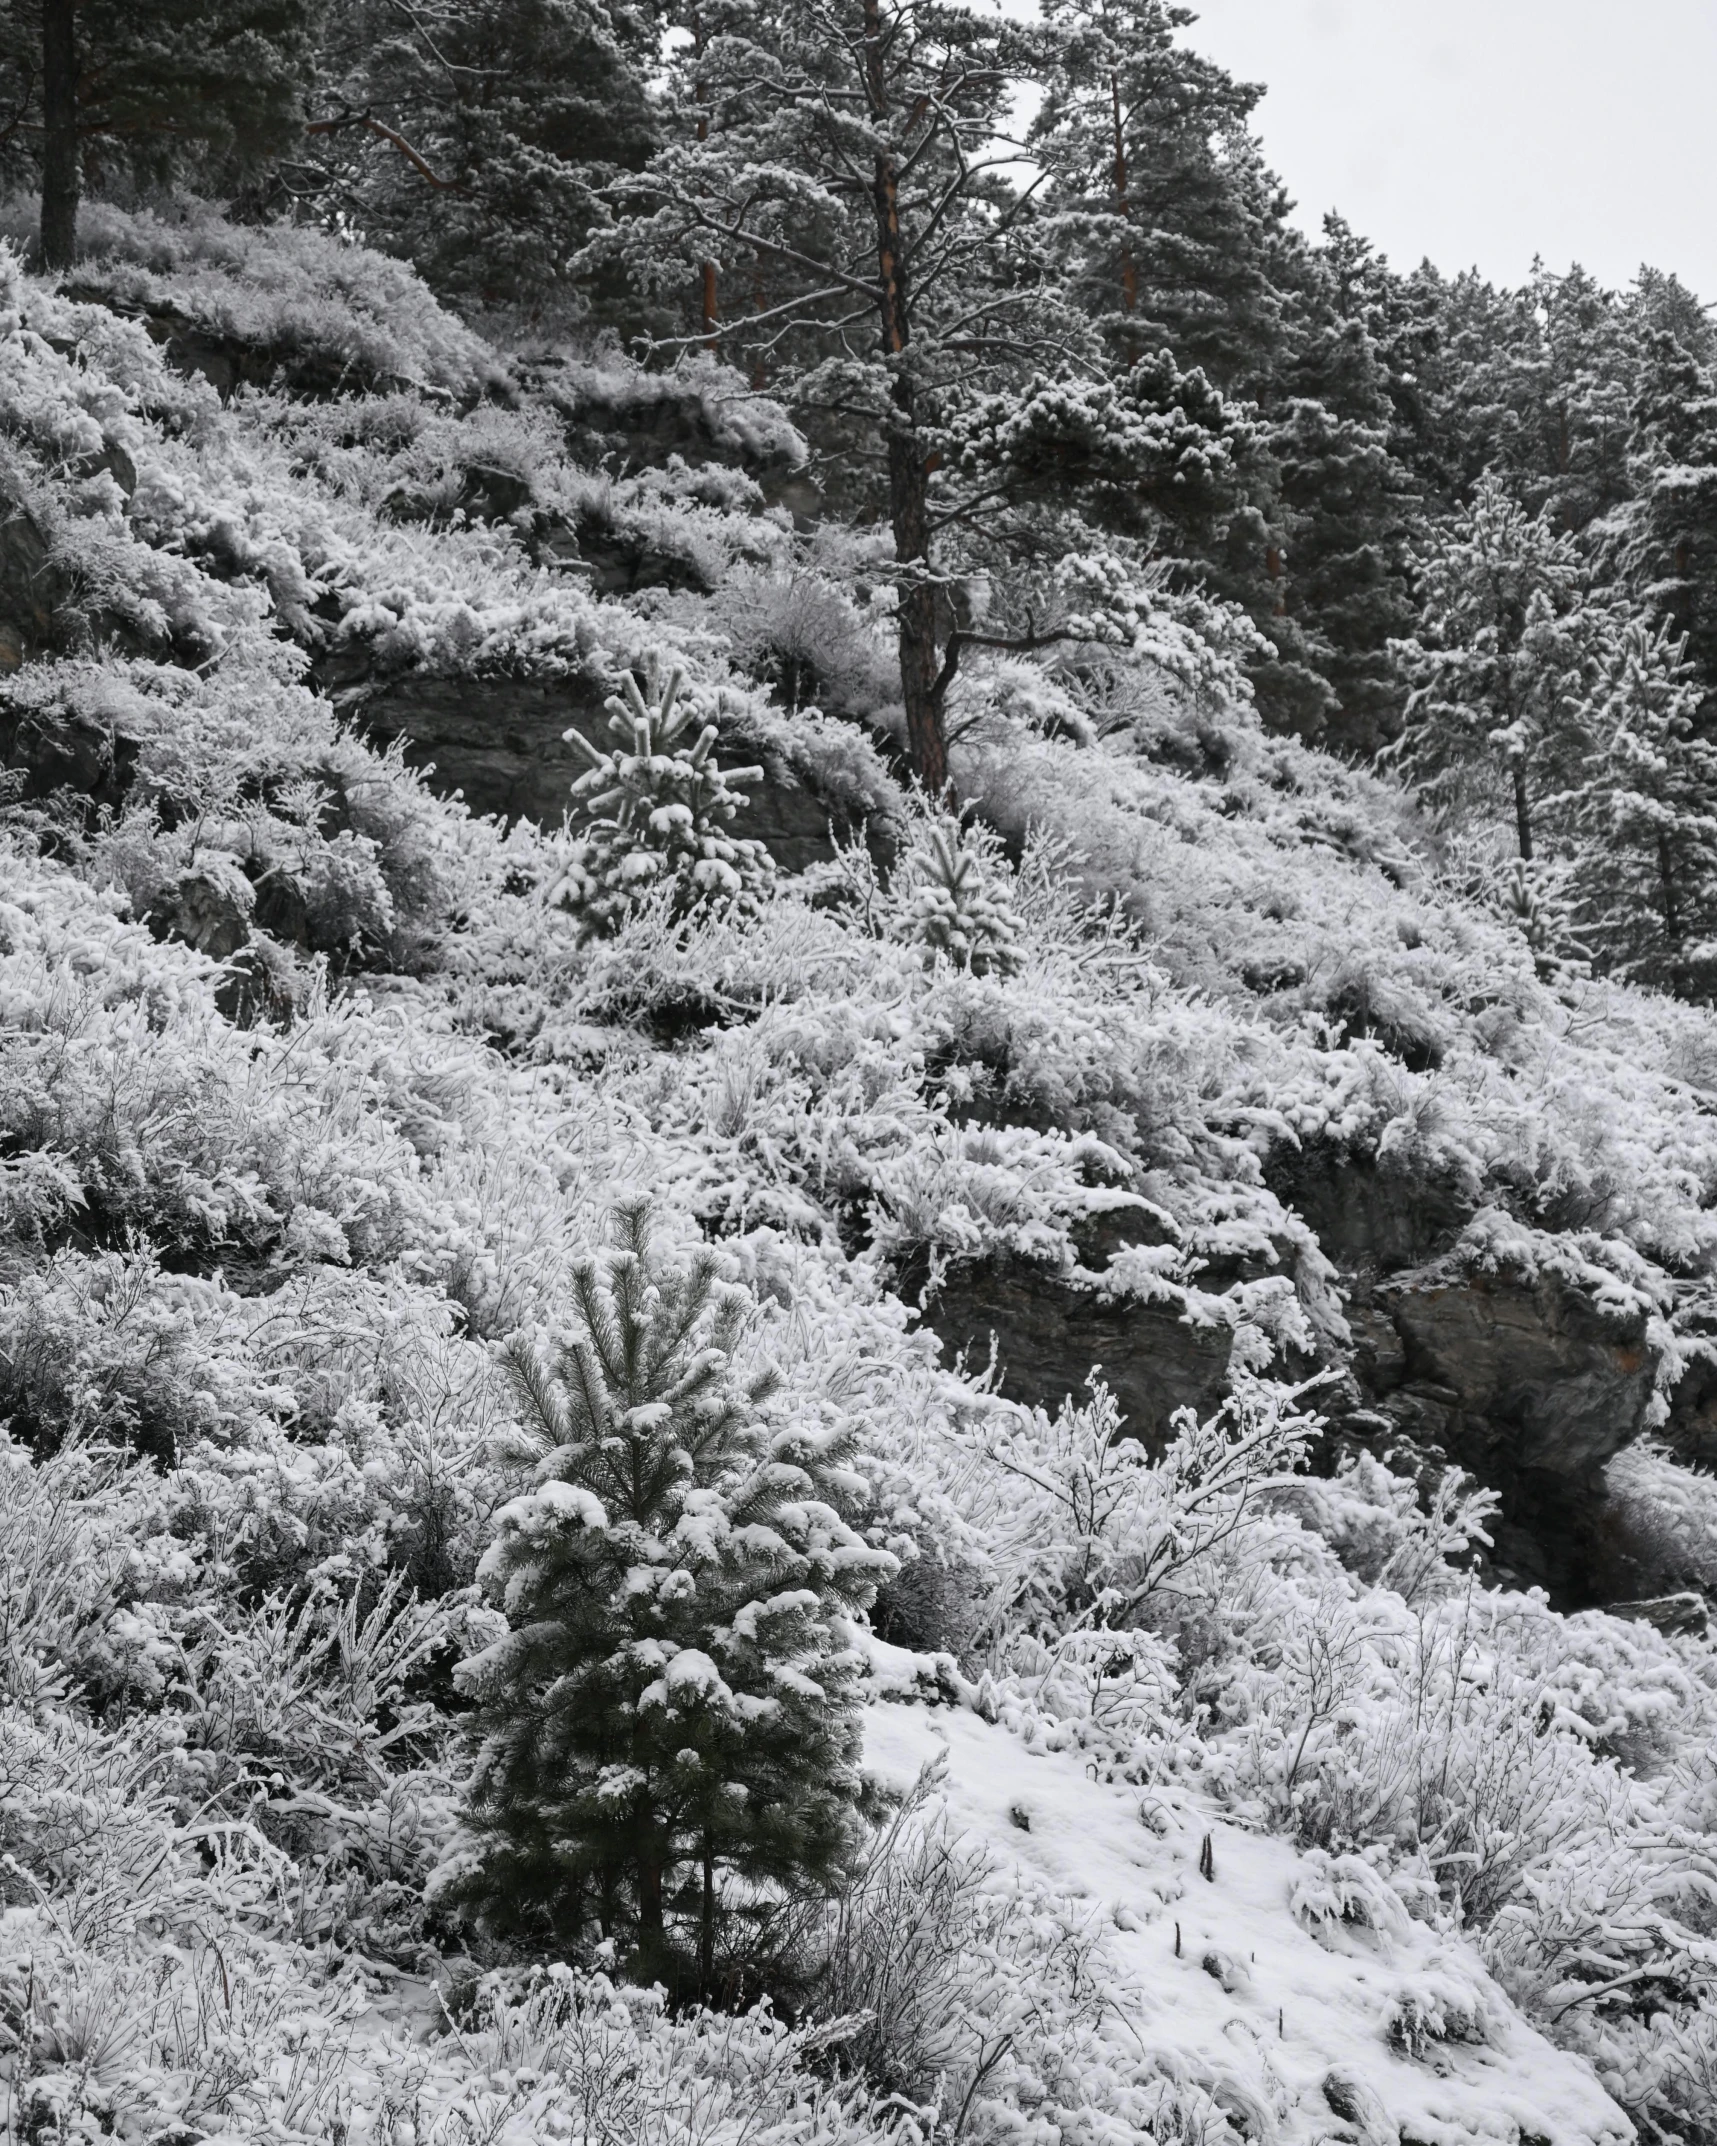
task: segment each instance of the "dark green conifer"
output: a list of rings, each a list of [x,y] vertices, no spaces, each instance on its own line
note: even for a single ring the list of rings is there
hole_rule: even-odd
[[[612,1941],[637,1978],[714,1996],[723,1963],[754,1956],[784,1898],[835,1875],[854,1840],[860,1742],[856,1690],[861,1665],[847,1623],[894,1565],[857,1536],[847,1517],[863,1493],[849,1429],[776,1405],[774,1373],[743,1374],[734,1360],[753,1308],[744,1291],[719,1281],[712,1251],[679,1258],[653,1239],[644,1202],[618,1211],[610,1254],[575,1269],[572,1336],[549,1352],[516,1342],[505,1361],[535,1458],[530,1488],[502,1510],[478,1579],[511,1629],[462,1671],[481,1745],[470,1792],[469,1839],[444,1871],[438,1894],[490,1927],[571,1953],[598,1938]]]
[[[395,0],[345,0],[330,12],[321,61],[317,198],[328,211],[354,203],[368,236],[409,257],[435,289],[464,303],[542,309],[569,301],[569,261],[602,217],[598,196],[616,172],[639,169],[657,139],[646,83],[658,61],[656,16],[641,0],[438,0],[432,6],[399,6]]]

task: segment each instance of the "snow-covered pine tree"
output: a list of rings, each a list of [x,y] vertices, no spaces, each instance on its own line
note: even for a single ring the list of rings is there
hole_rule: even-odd
[[[1029,202],[1010,176],[1009,112],[1017,87],[1040,69],[1042,35],[1022,24],[930,0],[781,0],[747,19],[732,9],[680,78],[706,102],[707,125],[690,109],[676,115],[675,136],[631,189],[618,188],[615,227],[588,250],[592,266],[620,257],[641,284],[664,294],[691,290],[708,263],[720,287],[719,344],[731,361],[749,364],[815,427],[833,495],[891,528],[901,682],[913,768],[933,798],[948,785],[945,648],[957,623],[958,529],[973,502],[966,496],[933,497],[942,425],[968,399],[1076,360],[1087,337],[1030,227]],[[710,340],[703,322],[688,341]]]
[[[1675,634],[1686,637],[1688,655],[1701,684],[1706,718],[1717,708],[1717,385],[1710,370],[1674,335],[1660,330],[1649,339],[1644,366],[1645,379],[1634,413],[1633,479],[1636,495],[1620,518],[1626,528],[1619,555],[1640,598]]]
[[[721,768],[713,757],[719,729],[703,716],[678,667],[664,678],[654,659],[645,673],[649,699],[630,671],[605,705],[620,746],[602,752],[574,730],[565,735],[591,764],[572,786],[574,805],[589,815],[588,829],[573,851],[569,870],[550,896],[582,917],[598,933],[614,930],[637,901],[665,886],[673,888],[673,911],[680,916],[704,906],[754,907],[774,879],[774,861],[763,844],[725,831],[745,802],[742,786],[763,779],[760,767]]]
[[[1271,279],[1270,252],[1286,206],[1282,190],[1259,161],[1248,123],[1263,90],[1236,80],[1178,40],[1191,15],[1163,0],[1049,0],[1044,11],[1055,31],[1031,145],[1050,176],[1050,235],[1076,300],[1092,313],[1121,367],[1165,345],[1183,366],[1198,367],[1222,388],[1248,392],[1269,368],[1281,331],[1282,300]]]
[[[1388,369],[1372,335],[1362,294],[1352,291],[1342,311],[1344,257],[1339,231],[1331,247],[1298,249],[1285,262],[1289,301],[1285,349],[1266,402],[1266,443],[1275,467],[1287,562],[1283,600],[1288,622],[1303,638],[1303,656],[1270,619],[1257,622],[1280,646],[1279,662],[1308,661],[1330,690],[1319,738],[1339,750],[1369,754],[1399,730],[1401,691],[1389,654],[1389,642],[1413,630],[1406,567],[1409,538],[1419,514],[1413,481],[1394,451]],[[1274,681],[1254,673],[1261,705],[1270,706]]]
[[[1665,626],[1628,618],[1604,653],[1601,675],[1583,722],[1596,750],[1576,769],[1574,784],[1551,805],[1569,853],[1576,859],[1581,934],[1607,968],[1628,977],[1689,995],[1708,995],[1717,971],[1717,749],[1697,726],[1700,686],[1686,662],[1685,647]]]
[[[1570,870],[1565,861],[1536,859],[1530,863],[1516,856],[1499,878],[1489,870],[1469,890],[1478,898],[1485,901],[1524,939],[1540,981],[1553,985],[1568,984],[1590,975],[1590,950],[1579,937],[1575,902],[1569,892]]]
[[[1528,863],[1534,857],[1542,802],[1567,792],[1590,746],[1586,722],[1604,651],[1616,628],[1616,601],[1596,591],[1573,539],[1515,504],[1499,477],[1483,478],[1468,511],[1439,533],[1423,562],[1423,614],[1417,637],[1392,644],[1409,691],[1404,731],[1388,755],[1430,803],[1450,810],[1487,812],[1512,823],[1519,854]]]
[[[858,1776],[857,1656],[847,1623],[895,1568],[891,1556],[867,1547],[848,1519],[865,1493],[849,1429],[774,1406],[775,1374],[742,1375],[733,1358],[753,1305],[704,1248],[682,1259],[652,1239],[648,1205],[638,1201],[616,1211],[609,1254],[574,1269],[574,1333],[549,1351],[515,1340],[504,1361],[536,1459],[529,1490],[501,1510],[478,1580],[511,1629],[461,1670],[479,1740],[464,1841],[444,1869],[436,1893],[494,1931],[524,1933],[565,1953],[606,1938],[638,1979],[713,1996],[722,1964],[753,1957],[784,1897],[831,1879],[854,1841]]]

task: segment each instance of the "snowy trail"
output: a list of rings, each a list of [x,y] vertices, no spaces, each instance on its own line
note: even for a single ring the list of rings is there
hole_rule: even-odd
[[[1633,2128],[1581,2060],[1556,2049],[1520,2017],[1468,1947],[1405,1919],[1387,1934],[1313,1915],[1318,1935],[1293,1911],[1293,1894],[1318,1889],[1319,1867],[1283,1840],[1237,1830],[1196,1794],[1178,1788],[1138,1790],[1093,1780],[1072,1755],[1031,1753],[1007,1730],[963,1709],[879,1702],[866,1715],[866,1767],[891,1786],[907,1787],[927,1762],[947,1755],[946,1793],[958,1821],[1006,1862],[1108,1909],[1111,1942],[1129,1985],[1122,1998],[1128,2023],[1151,2050],[1171,2053],[1214,2092],[1247,2136],[1267,2142],[1359,2140],[1366,2146],[1531,2146],[1608,2146],[1634,2138]],[[1416,2015],[1478,2018],[1483,2040],[1422,2037],[1418,2057],[1391,2045],[1391,2024]],[[1205,1837],[1210,1837],[1214,1878],[1198,1872]]]

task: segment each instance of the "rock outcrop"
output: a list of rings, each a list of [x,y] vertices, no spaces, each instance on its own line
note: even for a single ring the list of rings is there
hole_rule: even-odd
[[[1337,1419],[1338,1438],[1361,1437],[1431,1476],[1452,1464],[1498,1494],[1502,1506],[1491,1532],[1498,1577],[1545,1587],[1562,1606],[1602,1603],[1631,1584],[1606,1537],[1604,1466],[1646,1427],[1658,1371],[1644,1312],[1616,1313],[1556,1273],[1478,1272],[1451,1256],[1377,1283],[1358,1281],[1349,1313],[1356,1340],[1352,1368],[1359,1405]]]
[[[433,772],[433,784],[444,794],[458,792],[473,811],[555,825],[566,811],[571,785],[589,764],[564,735],[570,729],[602,747],[610,747],[605,689],[584,678],[472,677],[410,673],[369,686],[340,686],[336,675],[322,681],[335,688],[347,717],[379,747],[401,741],[408,762]],[[850,840],[856,827],[841,802],[823,797],[765,752],[765,780],[750,787],[740,831],[765,843],[780,867],[797,871],[834,855],[833,836]],[[751,742],[737,738],[717,750],[723,766],[758,765],[760,753]]]
[[[998,1389],[1008,1398],[1054,1411],[1067,1396],[1081,1397],[1094,1366],[1099,1367],[1133,1433],[1152,1446],[1161,1445],[1175,1411],[1185,1406],[1207,1416],[1227,1391],[1233,1334],[1227,1323],[1197,1324],[1179,1317],[1172,1308],[1102,1295],[1070,1284],[1050,1269],[1015,1260],[971,1264],[949,1274],[927,1306],[923,1317],[951,1356],[964,1352],[976,1368],[987,1362],[994,1339]]]

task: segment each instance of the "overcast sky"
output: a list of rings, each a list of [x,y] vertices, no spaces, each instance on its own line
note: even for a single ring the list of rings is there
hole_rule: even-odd
[[[1705,299],[1717,299],[1717,0],[1191,0],[1201,18],[1186,38],[1237,76],[1269,85],[1256,119],[1268,157],[1298,203],[1296,219],[1313,232],[1333,206],[1403,269],[1427,255],[1448,272],[1475,265],[1495,280],[1519,282],[1536,251],[1558,270],[1576,259],[1606,283],[1627,283],[1643,261],[1677,273]]]

